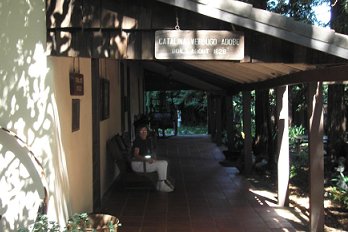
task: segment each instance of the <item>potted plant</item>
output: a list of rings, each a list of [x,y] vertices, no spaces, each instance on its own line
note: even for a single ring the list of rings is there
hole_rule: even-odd
[[[79,232],[84,231],[113,232],[117,232],[117,229],[120,225],[119,220],[114,216],[106,214],[98,213],[82,213],[78,214],[75,214],[69,219],[65,228],[61,229],[57,222],[48,221],[47,215],[39,214],[36,220],[31,229],[24,228],[19,230],[19,232]]]

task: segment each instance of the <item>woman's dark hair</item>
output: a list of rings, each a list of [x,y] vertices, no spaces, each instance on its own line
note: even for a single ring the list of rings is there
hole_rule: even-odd
[[[138,126],[136,131],[138,136],[140,132],[140,131],[142,128],[146,128],[147,130],[148,131],[149,131],[148,127],[146,126],[148,125],[142,124]]]

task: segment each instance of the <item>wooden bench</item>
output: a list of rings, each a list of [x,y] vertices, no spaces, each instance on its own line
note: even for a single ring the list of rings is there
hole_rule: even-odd
[[[113,159],[120,171],[118,176],[116,180],[121,186],[127,189],[155,189],[156,183],[158,179],[157,172],[149,172],[151,173],[143,172],[134,172],[131,167],[130,160],[130,155],[131,149],[125,142],[121,135],[117,134],[110,139],[107,143],[107,152]]]

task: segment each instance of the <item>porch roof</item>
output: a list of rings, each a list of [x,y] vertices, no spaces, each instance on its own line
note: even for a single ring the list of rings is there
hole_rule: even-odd
[[[210,17],[259,32],[266,34],[297,44],[327,53],[341,58],[348,59],[348,36],[343,34],[337,33],[333,29],[315,26],[296,21],[291,18],[264,10],[255,8],[251,5],[240,1],[230,0],[156,0],[158,1],[188,10]]]
[[[230,61],[160,61],[146,64],[145,68],[166,78],[180,82],[193,88],[232,94],[238,91],[259,88],[271,88],[280,85],[314,81],[342,81],[347,79],[348,64],[344,61],[348,59],[348,36],[343,34],[336,33],[334,30],[311,25],[295,21],[291,18],[267,11],[255,8],[251,5],[243,2],[231,0],[157,0],[157,1],[230,23],[233,25],[238,26],[262,33],[277,38],[331,55],[342,58],[343,62],[337,63],[315,64],[311,64],[303,62],[298,63],[270,62],[253,60],[249,62],[244,60],[240,62]],[[150,82],[148,89],[152,88]]]

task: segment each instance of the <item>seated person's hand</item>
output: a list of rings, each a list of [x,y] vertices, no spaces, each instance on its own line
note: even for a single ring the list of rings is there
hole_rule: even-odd
[[[146,155],[145,158],[146,162],[151,163],[153,163],[156,159],[151,155]]]

